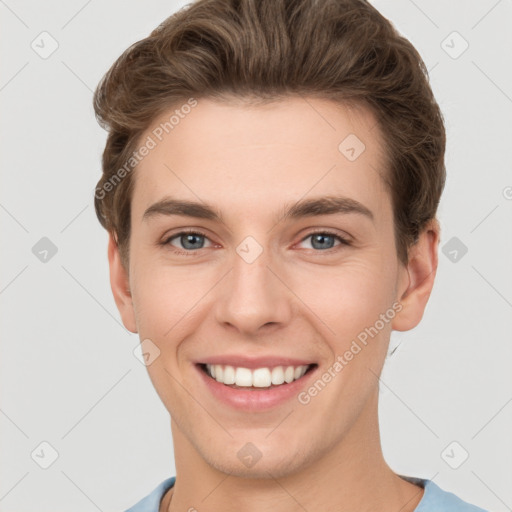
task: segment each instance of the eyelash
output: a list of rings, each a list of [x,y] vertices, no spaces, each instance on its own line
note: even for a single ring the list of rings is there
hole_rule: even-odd
[[[170,241],[183,235],[191,234],[194,235],[199,235],[208,239],[207,235],[199,230],[185,230],[172,235],[161,242],[162,246],[170,247],[171,251],[179,255],[194,256],[202,249],[192,250],[180,250],[170,245]],[[311,237],[318,234],[326,235],[334,237],[340,241],[341,245],[350,246],[351,242],[334,232],[327,230],[320,230],[311,232],[300,240],[302,242]],[[339,248],[339,247],[334,247],[324,250],[309,249],[318,253],[322,253],[331,254]]]

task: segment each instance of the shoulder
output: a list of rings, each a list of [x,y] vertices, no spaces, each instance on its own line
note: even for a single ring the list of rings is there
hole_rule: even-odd
[[[160,501],[166,492],[174,485],[176,476],[168,478],[162,482],[148,495],[143,498],[130,508],[124,512],[159,512]]]
[[[463,500],[451,492],[446,491],[430,480],[411,477],[405,477],[405,479],[424,488],[424,493],[420,502],[414,512],[489,512],[485,510]],[[173,476],[160,483],[150,494],[143,498],[124,512],[159,512],[160,501],[168,490],[174,485],[176,477]],[[403,478],[405,476],[399,475]]]
[[[489,512],[479,507],[463,500],[453,493],[446,491],[430,480],[424,479],[411,478],[410,480],[424,487],[424,494],[420,502],[414,512]]]

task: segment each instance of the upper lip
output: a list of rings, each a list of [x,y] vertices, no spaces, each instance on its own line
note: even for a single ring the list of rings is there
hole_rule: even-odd
[[[301,359],[289,357],[269,356],[250,357],[246,355],[225,355],[219,355],[208,357],[197,362],[198,364],[219,365],[229,365],[235,367],[240,367],[252,369],[267,367],[272,368],[278,366],[298,366],[316,364],[310,360]]]

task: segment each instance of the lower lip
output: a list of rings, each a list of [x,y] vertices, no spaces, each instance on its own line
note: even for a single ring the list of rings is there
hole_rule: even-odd
[[[305,387],[307,383],[318,368],[317,366],[310,370],[300,378],[290,383],[277,386],[270,388],[251,388],[246,390],[238,388],[233,388],[227,385],[220,383],[213,378],[207,375],[200,366],[196,364],[196,368],[199,373],[202,380],[213,395],[220,401],[232,407],[246,411],[259,411],[269,409],[280,406],[298,395]]]

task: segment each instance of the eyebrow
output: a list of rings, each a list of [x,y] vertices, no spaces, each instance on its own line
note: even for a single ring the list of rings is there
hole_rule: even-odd
[[[368,218],[374,223],[375,217],[371,210],[359,202],[351,198],[340,196],[325,196],[316,198],[299,200],[298,202],[285,204],[283,208],[283,213],[280,220],[295,220],[303,218],[325,215],[344,214],[358,214]],[[168,216],[177,215],[216,221],[224,223],[222,215],[219,211],[209,204],[187,200],[182,200],[169,197],[166,197],[152,205],[145,210],[142,219],[145,220],[158,215],[163,215]]]

